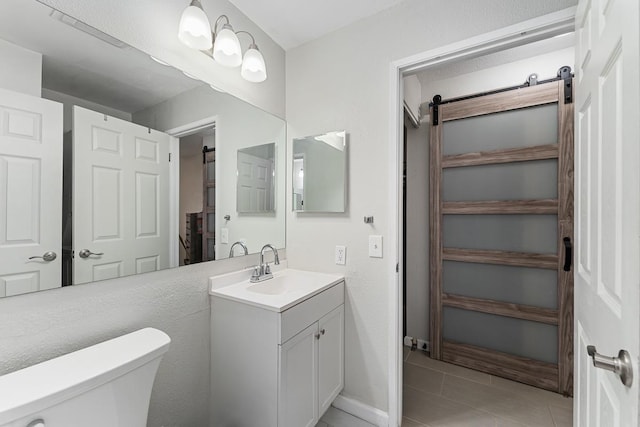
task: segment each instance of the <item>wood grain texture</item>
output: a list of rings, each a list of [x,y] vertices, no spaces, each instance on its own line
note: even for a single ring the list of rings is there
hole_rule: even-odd
[[[558,311],[550,309],[485,299],[475,298],[458,295],[444,293],[442,301],[444,306],[485,313],[548,324],[553,325],[558,325]]]
[[[202,261],[214,260],[216,254],[210,254],[208,250],[209,247],[208,242],[209,239],[215,239],[215,228],[215,224],[209,224],[209,213],[215,213],[215,203],[208,203],[208,188],[215,188],[215,180],[209,180],[207,163],[215,162],[215,151],[210,151],[205,153],[205,162],[203,166],[203,200],[202,229],[202,233],[201,237],[202,241]],[[214,231],[208,231],[212,228]]]
[[[430,272],[430,322],[429,326],[430,340],[430,356],[435,359],[441,359],[442,321],[442,306],[441,302],[442,290],[442,193],[442,169],[441,165],[442,155],[442,124],[436,126],[430,125],[429,197],[430,201],[429,228],[430,250],[429,258]],[[430,113],[433,118],[433,106]]]
[[[494,94],[458,101],[440,105],[440,111],[442,118],[442,122],[513,110],[528,107],[553,103],[558,101],[558,93],[556,84],[542,84],[534,86],[511,90]]]
[[[564,272],[564,247],[563,238],[567,237],[574,241],[574,213],[574,104],[564,104],[564,81],[559,81],[558,88],[560,98],[558,112],[558,141],[559,149],[558,172],[558,241],[558,251],[561,255],[558,260],[558,331],[558,392],[569,396],[573,396],[573,356],[574,294],[573,261],[571,271]]]
[[[556,270],[558,266],[558,256],[554,254],[545,254],[501,251],[452,248],[443,248],[443,260],[475,263],[504,265],[537,268]]]
[[[443,343],[442,360],[505,378],[553,391],[558,391],[558,367],[554,364],[540,361],[470,345],[444,341]]]
[[[496,215],[505,214],[558,214],[558,199],[539,199],[537,200],[523,200],[501,201],[469,201],[443,202],[443,214],[454,214],[458,215],[477,214],[492,214]]]
[[[461,154],[444,156],[442,162],[442,167],[447,168],[473,166],[480,165],[509,163],[538,160],[558,158],[558,144],[543,145],[521,148],[516,148],[495,150],[480,152],[473,152]]]
[[[531,147],[507,149],[442,156],[442,126],[431,126],[430,174],[431,210],[430,230],[431,308],[430,330],[436,358],[568,395],[573,394],[573,272],[563,272],[564,258],[563,237],[573,237],[573,104],[564,105],[564,81],[551,83],[440,105],[441,122],[558,102],[558,143]],[[532,161],[558,158],[558,199],[497,201],[473,201],[443,202],[441,197],[442,169],[447,168]],[[546,254],[452,248],[442,248],[442,214],[460,215],[469,214],[558,214],[558,254]],[[548,269],[558,271],[558,309],[556,310],[442,293],[442,260]],[[442,337],[442,306],[475,311],[532,321],[558,326],[558,365],[491,350],[467,344],[447,342]]]

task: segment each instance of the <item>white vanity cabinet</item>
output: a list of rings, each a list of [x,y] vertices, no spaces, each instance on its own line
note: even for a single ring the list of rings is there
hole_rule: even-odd
[[[343,387],[344,373],[344,305],[340,305],[319,320],[279,346],[279,417],[281,426],[296,426],[313,427],[331,404]]]
[[[260,306],[219,296],[212,292],[211,316],[212,326],[211,348],[212,426],[218,427],[233,426],[314,427],[344,386],[344,282],[340,280],[317,293],[281,311],[276,307]]]

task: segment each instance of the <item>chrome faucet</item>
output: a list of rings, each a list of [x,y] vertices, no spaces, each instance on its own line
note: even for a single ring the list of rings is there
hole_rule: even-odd
[[[248,255],[248,249],[246,245],[242,242],[240,241],[236,241],[238,242],[233,243],[230,249],[229,258],[233,258],[234,256],[234,249],[236,245],[242,246],[244,253],[245,256]]]
[[[280,265],[277,249],[270,244],[266,244],[261,248],[260,255],[259,266],[256,266],[250,280],[252,282],[259,282],[273,278],[269,264],[264,262],[264,254],[266,249],[271,249],[274,254],[274,265]]]

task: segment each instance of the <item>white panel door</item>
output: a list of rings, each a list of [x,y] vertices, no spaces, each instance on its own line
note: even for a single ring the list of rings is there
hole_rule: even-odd
[[[640,79],[639,36],[640,14],[638,0],[580,0],[576,20],[576,145],[576,206],[575,239],[577,244],[575,258],[575,378],[574,419],[577,426],[593,426],[610,427],[638,425],[638,393],[640,378],[638,367],[640,329],[640,172]],[[586,350],[586,345],[594,345],[600,355],[617,356],[620,349],[628,350],[632,359],[635,378],[631,387],[625,387],[614,373],[595,368]]]
[[[279,379],[280,383],[278,401],[278,425],[282,427],[314,427],[318,420],[318,399],[317,388],[318,366],[317,362],[318,352],[317,340],[318,323],[314,323],[279,347]]]
[[[61,286],[62,162],[63,113],[62,104],[0,88],[0,297],[14,295]],[[41,258],[29,259],[34,256],[43,256],[48,251],[56,254],[55,260],[47,261]]]
[[[273,210],[272,197],[272,187],[274,166],[273,161],[248,154],[243,152],[238,152],[238,195],[237,208],[238,212],[263,212]]]
[[[343,388],[344,384],[344,304],[338,307],[319,320],[319,332],[320,334],[318,356],[319,417],[321,417],[338,395]]]
[[[75,106],[73,112],[74,171],[73,176],[73,246],[74,250],[73,277],[74,283],[82,283],[159,270],[169,267],[169,148],[171,136],[136,124]],[[94,254],[84,257],[80,253],[85,249]]]

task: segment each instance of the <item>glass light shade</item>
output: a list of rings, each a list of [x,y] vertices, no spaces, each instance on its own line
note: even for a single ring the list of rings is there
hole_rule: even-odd
[[[200,8],[191,4],[183,12],[180,20],[178,36],[179,40],[190,48],[201,50],[207,50],[212,48],[212,36],[211,25],[204,11]]]
[[[231,67],[238,67],[242,62],[242,56],[240,43],[237,36],[229,25],[225,25],[216,35],[215,41],[213,47],[213,58],[219,63],[224,66]]]
[[[246,52],[242,63],[241,76],[248,81],[257,83],[265,81],[267,77],[265,61],[262,54],[255,45],[251,45]]]

